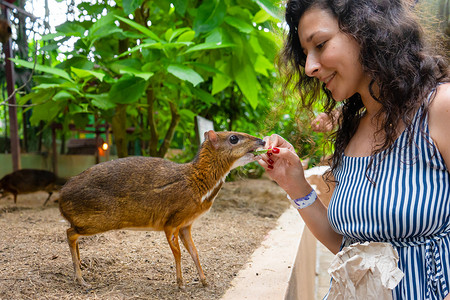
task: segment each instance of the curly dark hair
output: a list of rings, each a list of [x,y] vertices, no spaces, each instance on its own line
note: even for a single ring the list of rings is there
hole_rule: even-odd
[[[378,113],[382,126],[376,134],[384,134],[383,142],[374,149],[372,156],[390,148],[398,135],[396,128],[402,121],[408,129],[415,111],[424,104],[425,113],[429,110],[426,97],[439,82],[449,82],[448,65],[444,58],[434,54],[427,47],[421,26],[411,13],[412,9],[401,0],[287,0],[285,17],[288,27],[288,33],[277,63],[282,77],[284,90],[294,89],[300,93],[302,106],[311,110],[314,103],[321,101],[325,111],[330,114],[336,106],[331,94],[317,79],[306,75],[304,69],[306,57],[301,48],[297,26],[302,15],[311,8],[318,8],[326,10],[336,17],[340,30],[355,39],[360,46],[360,61],[364,70],[372,79],[369,90],[376,101],[382,104],[382,108]],[[335,151],[330,161],[332,170],[336,169],[340,164],[344,150],[355,133],[361,118],[365,111],[360,95],[356,94],[343,101],[339,127],[331,136]],[[376,97],[372,91],[372,85],[376,82],[379,91]]]

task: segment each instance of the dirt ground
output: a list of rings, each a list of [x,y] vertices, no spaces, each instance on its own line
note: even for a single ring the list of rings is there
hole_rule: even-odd
[[[290,205],[284,193],[272,180],[264,179],[244,179],[225,183],[214,203],[211,210],[194,223],[192,233],[208,283],[207,287],[201,286],[195,266],[188,252],[182,246],[182,269],[186,287],[183,291],[176,286],[175,265],[173,256],[163,233],[148,231],[114,231],[89,237],[80,238],[80,255],[83,262],[82,272],[84,279],[93,287],[88,289],[74,283],[72,264],[65,232],[69,224],[63,219],[55,202],[57,194],[53,195],[46,207],[41,207],[48,195],[44,192],[18,196],[17,206],[13,202],[12,197],[0,199],[0,299],[209,299],[219,299],[230,285],[232,280],[247,261],[269,231],[275,227],[278,218]]]

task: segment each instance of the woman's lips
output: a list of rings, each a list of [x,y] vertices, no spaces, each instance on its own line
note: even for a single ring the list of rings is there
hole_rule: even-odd
[[[334,72],[334,73],[323,80],[323,82],[324,82],[327,89],[328,89],[328,86],[329,84],[335,76],[336,74],[336,72]]]

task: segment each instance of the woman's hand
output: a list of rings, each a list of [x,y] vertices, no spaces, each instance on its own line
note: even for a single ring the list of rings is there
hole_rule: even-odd
[[[334,124],[331,116],[330,116],[325,113],[321,113],[317,115],[317,116],[311,123],[311,127],[313,131],[318,132],[327,132],[332,131],[335,125]]]
[[[312,188],[306,180],[304,175],[302,163],[296,153],[294,147],[280,136],[275,134],[264,138],[266,142],[265,148],[272,149],[265,154],[261,155],[261,159],[258,162],[265,168],[266,172],[279,186],[285,190],[292,199],[296,199],[305,196],[311,192]],[[334,231],[330,225],[327,218],[327,209],[320,200],[313,203],[313,204],[303,209],[298,210],[305,223],[317,239],[320,241],[331,251],[336,254],[339,250],[342,242],[342,236]]]
[[[298,198],[304,196],[310,192],[311,188],[305,178],[301,161],[295,151],[294,147],[288,142],[280,136],[276,134],[274,134],[269,137],[263,138],[266,142],[265,148],[272,150],[260,157],[262,158],[258,161],[262,167],[264,167],[268,175],[282,188],[287,192],[292,199]]]

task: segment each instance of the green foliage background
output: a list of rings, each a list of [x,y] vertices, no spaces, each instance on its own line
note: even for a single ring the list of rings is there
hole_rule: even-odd
[[[292,142],[302,157],[311,157],[312,165],[323,156],[323,135],[311,132],[309,124],[309,113],[297,109],[295,99],[280,99],[276,83],[278,79],[274,63],[282,42],[282,5],[275,0],[214,0],[204,1],[190,0],[160,1],[142,0],[120,0],[111,5],[108,1],[82,2],[76,7],[80,13],[74,16],[75,21],[67,22],[57,27],[55,32],[45,36],[37,43],[39,54],[35,62],[32,57],[17,56],[14,60],[18,70],[34,69],[31,91],[19,97],[18,103],[34,105],[23,109],[25,126],[37,128],[41,137],[49,136],[49,126],[54,122],[64,125],[57,135],[62,141],[73,136],[70,125],[82,129],[89,125],[97,126],[107,124],[112,126],[116,153],[121,157],[129,155],[147,155],[163,157],[171,147],[185,150],[176,160],[183,161],[192,159],[198,148],[194,116],[201,116],[213,121],[215,129],[240,131],[259,136],[278,133]],[[63,53],[63,45],[75,38],[74,48]],[[126,128],[135,129],[127,135]]]

